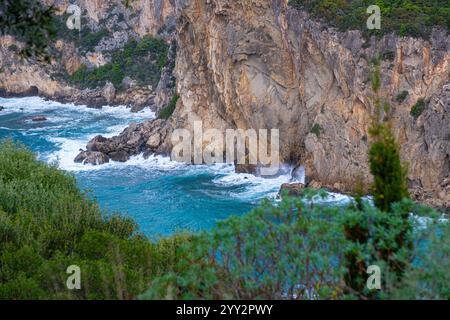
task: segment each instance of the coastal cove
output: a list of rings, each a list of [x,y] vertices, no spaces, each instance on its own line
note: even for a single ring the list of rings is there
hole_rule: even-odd
[[[141,155],[132,158],[126,163],[113,162],[100,166],[76,164],[73,160],[79,151],[90,139],[99,134],[109,137],[118,134],[130,123],[139,122],[153,118],[155,114],[148,109],[134,114],[124,106],[114,107],[105,106],[101,110],[49,101],[36,97],[27,98],[0,98],[0,105],[4,108],[0,113],[0,139],[10,138],[23,143],[38,154],[38,158],[48,163],[57,163],[58,167],[75,175],[81,189],[89,191],[107,212],[119,212],[133,218],[148,237],[153,238],[172,234],[178,231],[197,231],[211,228],[219,221],[225,219],[231,215],[243,215],[258,205],[264,197],[275,200],[281,184],[291,181],[288,173],[275,178],[265,178],[236,173],[233,165],[226,164],[204,165],[185,165],[161,156],[152,156],[146,159]],[[330,195],[330,202],[345,201],[346,197],[337,195]]]

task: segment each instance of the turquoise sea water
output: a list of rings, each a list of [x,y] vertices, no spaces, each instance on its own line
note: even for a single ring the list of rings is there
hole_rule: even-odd
[[[173,162],[163,157],[153,157],[146,159],[140,156],[133,158],[127,163],[112,163],[97,167],[72,163],[80,148],[85,148],[87,142],[97,134],[112,136],[119,133],[130,123],[153,118],[154,114],[150,110],[134,114],[124,107],[105,107],[100,110],[48,101],[36,97],[24,98],[0,99],[0,106],[5,107],[0,113],[0,139],[10,137],[23,142],[38,154],[39,158],[47,162],[58,161],[60,168],[73,173],[82,189],[90,189],[103,208],[132,216],[146,234],[150,236],[171,234],[175,231],[184,229],[195,230],[210,228],[218,221],[232,214],[240,215],[249,211],[265,197],[274,197],[281,183],[289,180],[289,176],[282,176],[275,179],[265,179],[243,174],[235,174],[233,165],[189,166]],[[42,122],[32,122],[31,116],[44,115],[49,120]]]
[[[168,235],[181,230],[195,231],[211,228],[219,220],[224,219],[233,214],[238,215],[244,214],[260,203],[263,198],[268,197],[274,200],[281,184],[290,180],[289,173],[272,179],[267,179],[246,174],[235,174],[233,165],[221,164],[206,166],[190,166],[174,162],[165,157],[155,156],[145,159],[141,156],[134,157],[127,163],[110,163],[103,166],[86,166],[72,162],[80,148],[84,148],[90,139],[99,134],[109,137],[118,134],[131,122],[138,122],[153,118],[154,114],[150,110],[134,114],[125,107],[104,107],[100,110],[49,101],[36,97],[0,99],[0,106],[5,107],[0,113],[0,139],[11,137],[24,143],[37,153],[40,159],[47,162],[58,162],[59,167],[75,175],[81,188],[90,190],[105,210],[117,211],[130,216],[139,224],[142,231],[152,238],[161,235]],[[31,117],[42,114],[48,120],[43,122],[32,122]]]

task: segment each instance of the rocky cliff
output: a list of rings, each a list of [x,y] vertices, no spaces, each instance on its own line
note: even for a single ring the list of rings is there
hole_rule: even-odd
[[[357,176],[362,174],[369,183],[367,155],[369,143],[368,130],[374,110],[370,80],[370,61],[378,51],[384,57],[381,66],[383,96],[393,104],[388,115],[396,135],[401,144],[403,160],[409,164],[409,181],[414,193],[422,199],[430,198],[450,206],[449,160],[450,156],[450,38],[446,32],[435,30],[429,40],[402,38],[390,35],[379,40],[364,38],[359,31],[338,32],[310,19],[307,14],[291,8],[282,0],[207,0],[177,1],[179,15],[177,24],[178,50],[176,69],[177,87],[181,100],[172,120],[174,124],[188,126],[194,119],[202,119],[206,128],[269,128],[280,128],[281,154],[284,162],[306,166],[306,176],[313,186],[324,186],[343,191],[351,191]],[[420,99],[424,99],[426,107],[418,118],[411,116],[411,109]],[[406,95],[403,101],[396,97]]]

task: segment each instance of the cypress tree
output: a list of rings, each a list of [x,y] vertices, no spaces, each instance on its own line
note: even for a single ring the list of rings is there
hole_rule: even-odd
[[[372,192],[374,199],[374,204],[381,210],[387,212],[391,209],[391,204],[409,197],[406,181],[407,173],[407,167],[402,165],[400,157],[400,146],[396,141],[388,122],[382,120],[382,111],[386,112],[391,108],[387,102],[381,108],[381,100],[379,94],[381,83],[379,59],[377,60],[372,80],[372,87],[376,95],[375,102],[376,112],[372,126],[369,131],[372,141],[369,154],[370,171],[374,178],[372,188]]]

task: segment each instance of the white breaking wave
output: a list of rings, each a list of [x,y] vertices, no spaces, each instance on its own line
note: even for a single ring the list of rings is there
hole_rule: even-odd
[[[236,173],[232,165],[232,171],[227,172],[225,176],[219,177],[213,180],[215,184],[226,187],[231,187],[240,186],[244,187],[245,191],[239,192],[232,192],[231,196],[238,198],[244,198],[248,199],[256,197],[261,198],[266,197],[275,199],[278,194],[281,185],[289,182],[291,178],[290,174],[286,174],[271,178],[272,177],[263,177],[250,174],[240,173]]]
[[[76,105],[72,103],[61,103],[44,99],[40,97],[27,97],[23,98],[0,98],[0,104],[5,108],[1,114],[14,112],[27,114],[30,113],[41,113],[55,110],[61,110],[61,109],[88,114],[107,114],[116,118],[129,119],[134,119],[138,120],[143,118],[147,119],[151,119],[155,118],[155,113],[148,108],[146,108],[140,112],[136,113],[132,113],[129,108],[123,105],[119,106],[104,106],[100,109],[90,108],[85,105]]]

